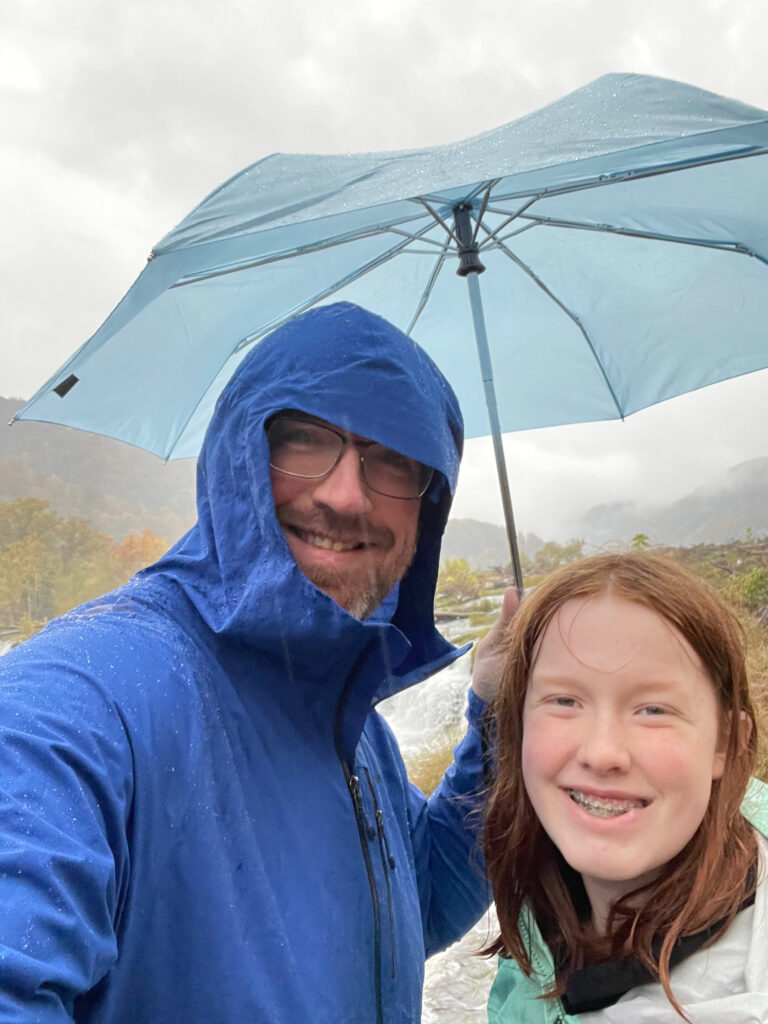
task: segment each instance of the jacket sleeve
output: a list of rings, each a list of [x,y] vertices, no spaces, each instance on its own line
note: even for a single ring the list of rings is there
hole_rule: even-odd
[[[433,795],[427,800],[418,788],[410,784],[411,818],[413,825],[412,838],[422,911],[426,955],[431,955],[457,940],[476,923],[491,902],[491,891],[486,879],[480,841],[482,826],[482,796],[484,789],[484,762],[486,755],[482,733],[485,705],[470,689],[467,712],[468,726],[466,735],[454,750],[454,759]]]
[[[91,675],[76,668],[42,635],[0,658],[0,1019],[7,1024],[59,1024],[73,1020],[76,997],[94,987],[118,956],[114,922],[129,872],[126,827],[132,796],[131,748],[120,716]]]

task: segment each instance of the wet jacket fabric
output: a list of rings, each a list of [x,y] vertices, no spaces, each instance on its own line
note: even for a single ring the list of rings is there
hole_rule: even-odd
[[[120,589],[53,622],[41,633],[0,660],[0,1021],[115,1024],[413,1024],[419,1020],[424,957],[459,937],[481,915],[489,896],[475,853],[474,793],[481,777],[478,721],[483,705],[470,694],[468,733],[436,794],[429,800],[408,783],[395,739],[374,705],[450,663],[460,654],[435,631],[432,608],[440,541],[456,479],[462,440],[461,418],[450,387],[420,349],[384,321],[348,304],[308,313],[282,326],[245,360],[218,402],[198,465],[198,523],[166,556]],[[439,470],[421,504],[418,550],[406,576],[369,620],[357,621],[315,588],[297,568],[274,514],[263,423],[284,407],[302,410],[390,446]]]
[[[670,974],[672,989],[692,1024],[764,1024],[768,1017],[768,863],[768,787],[754,780],[742,809],[757,831],[760,849],[757,891],[754,904],[741,911],[724,935],[711,946],[697,951],[672,969]],[[615,1003],[601,1010],[578,1014],[567,1014],[560,1000],[540,997],[554,985],[554,968],[551,954],[532,917],[526,915],[523,925],[535,972],[529,980],[512,959],[499,959],[499,970],[490,994],[488,1010],[488,1024],[664,1024],[682,1021],[669,1002],[660,983],[649,983],[630,990]]]

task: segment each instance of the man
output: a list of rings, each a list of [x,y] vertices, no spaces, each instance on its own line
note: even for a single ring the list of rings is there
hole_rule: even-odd
[[[419,1020],[424,956],[458,938],[481,915],[489,896],[476,854],[476,794],[481,785],[480,700],[470,696],[469,730],[446,777],[430,801],[408,784],[395,740],[373,705],[452,662],[460,654],[435,632],[432,609],[441,538],[456,480],[462,441],[461,417],[451,389],[422,350],[385,321],[346,303],[313,311],[284,324],[244,361],[218,402],[198,466],[198,524],[160,560],[115,592],[70,613],[0,661],[0,1020],[115,1024],[411,1024]]]

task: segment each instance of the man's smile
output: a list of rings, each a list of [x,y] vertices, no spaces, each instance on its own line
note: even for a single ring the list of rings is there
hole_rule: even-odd
[[[394,540],[389,530],[381,527],[374,527],[367,523],[333,523],[329,514],[301,516],[294,511],[291,515],[277,509],[278,520],[285,533],[315,548],[337,552],[363,551],[372,550],[387,551],[392,547]]]
[[[282,523],[283,527],[300,540],[314,547],[335,552],[347,552],[355,550],[362,550],[371,546],[364,541],[349,539],[336,539],[331,536],[306,530],[289,523]]]

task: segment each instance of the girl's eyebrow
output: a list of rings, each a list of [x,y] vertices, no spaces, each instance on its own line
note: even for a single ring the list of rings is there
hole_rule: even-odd
[[[591,688],[593,684],[571,675],[566,675],[555,672],[539,672],[534,669],[529,678],[528,689],[535,685],[551,687],[560,686],[576,689],[583,688]],[[628,693],[632,695],[639,692],[668,693],[674,691],[679,685],[680,681],[670,675],[638,680],[628,687]],[[606,678],[610,677],[611,673],[605,673]]]

